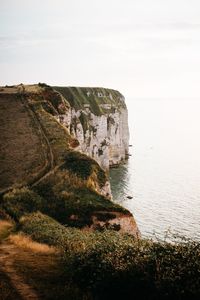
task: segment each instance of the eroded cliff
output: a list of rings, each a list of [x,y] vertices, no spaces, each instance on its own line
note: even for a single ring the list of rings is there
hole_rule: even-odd
[[[139,232],[133,217],[129,211],[111,201],[110,187],[107,174],[91,156],[96,159],[104,168],[108,168],[109,162],[113,164],[125,159],[128,148],[128,139],[121,134],[124,129],[128,132],[128,127],[123,120],[127,113],[124,100],[119,92],[108,90],[102,90],[102,94],[97,97],[105,103],[100,104],[88,94],[90,101],[90,107],[83,102],[81,98],[67,96],[64,92],[60,93],[56,90],[44,84],[37,85],[23,85],[1,88],[0,93],[1,134],[0,181],[1,205],[12,217],[17,218],[26,213],[38,210],[69,226],[73,226],[88,230],[107,228],[130,233],[138,237]],[[109,95],[103,97],[104,93],[109,93],[110,103],[106,103]],[[65,92],[71,90],[76,88],[66,88]],[[77,88],[76,91],[81,93],[82,89]],[[80,153],[79,149],[88,154]],[[90,92],[94,89],[85,89]],[[79,102],[77,107],[75,100]],[[116,150],[119,145],[120,151]]]
[[[55,89],[61,93],[68,101],[70,103],[71,109],[66,113],[59,115],[60,120],[66,127],[70,128],[71,133],[79,140],[80,144],[78,149],[96,160],[100,165],[102,167],[107,170],[110,166],[119,164],[127,158],[128,153],[129,139],[128,118],[128,114],[124,98],[122,94],[115,90],[100,88],[61,87],[55,87]]]

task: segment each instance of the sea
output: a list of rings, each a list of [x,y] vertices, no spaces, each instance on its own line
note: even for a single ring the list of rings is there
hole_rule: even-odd
[[[148,238],[165,240],[173,236],[179,236],[194,240],[200,240],[200,99],[141,99],[128,99],[127,104],[129,115],[130,145],[129,150],[130,155],[127,163],[117,168],[110,169],[110,175],[111,187],[114,201],[122,205],[131,211],[135,218],[143,238]]]

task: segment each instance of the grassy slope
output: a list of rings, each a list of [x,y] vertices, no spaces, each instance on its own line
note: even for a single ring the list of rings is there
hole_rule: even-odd
[[[21,100],[21,97],[16,94],[0,94],[0,151],[0,191],[14,185],[23,185],[32,180],[43,172],[44,172],[47,166],[47,148],[37,123],[34,119],[31,113],[28,112]]]
[[[96,115],[100,115],[106,113],[106,112],[110,112],[114,109],[126,108],[125,103],[122,99],[123,96],[117,91],[109,89],[100,88],[68,87],[55,87],[55,89],[61,93],[68,101],[72,107],[73,107],[77,110],[80,109],[84,109],[84,104],[89,104],[90,106],[91,111]],[[100,106],[102,104],[110,104],[111,108],[110,109],[106,109]],[[100,93],[105,96],[103,97],[98,97],[98,93]],[[91,93],[89,94],[91,95],[87,96],[87,92]],[[109,96],[112,95],[112,97]]]
[[[31,192],[17,189],[4,196],[2,203],[3,207],[16,221],[24,213],[33,211],[39,209],[45,213],[52,216],[61,222],[73,226],[82,227],[86,225],[90,225],[92,221],[92,214],[97,211],[115,211],[130,215],[127,210],[105,198],[99,194],[100,189],[103,187],[107,180],[107,176],[105,173],[94,160],[78,152],[76,152],[71,148],[78,145],[76,139],[71,136],[66,128],[59,123],[55,117],[62,113],[66,113],[69,108],[69,103],[59,94],[49,86],[31,86],[25,87],[25,94],[21,95],[14,93],[9,95],[11,101],[14,107],[19,105],[24,114],[24,124],[20,114],[15,113],[15,122],[7,121],[13,125],[13,127],[8,127],[14,138],[11,140],[8,133],[8,142],[12,144],[12,141],[20,141],[15,144],[13,151],[23,154],[25,149],[25,159],[20,156],[20,166],[15,164],[15,160],[10,162],[9,158],[4,162],[5,166],[10,165],[9,174],[4,175],[4,180],[10,177],[15,178],[16,174],[12,171],[16,169],[18,173],[18,181],[24,185],[29,185],[32,172],[31,165],[33,167],[36,183],[32,189],[36,192],[34,197]],[[37,155],[44,152],[48,163],[47,173],[42,175],[38,182],[38,174],[35,174],[34,166],[41,165]],[[19,123],[23,130],[15,132],[14,127],[14,122],[17,129]],[[21,175],[21,169],[26,171],[26,177]],[[27,145],[23,144],[22,139],[26,139]],[[26,131],[30,132],[30,137],[26,135]],[[76,216],[74,220],[70,218],[72,215]],[[34,140],[40,137],[37,144]],[[8,118],[6,114],[1,118]],[[2,139],[3,146],[7,147],[4,143]],[[38,197],[40,204],[38,208]],[[5,96],[7,102],[8,96]],[[108,220],[111,217],[107,215]]]

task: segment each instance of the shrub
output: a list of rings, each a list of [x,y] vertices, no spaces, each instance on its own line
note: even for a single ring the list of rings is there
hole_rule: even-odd
[[[24,216],[20,220],[20,230],[24,233],[30,236],[34,240],[41,243],[45,243],[51,246],[55,246],[60,248],[70,255],[79,252],[84,251],[87,246],[89,242],[90,233],[83,233],[81,230],[64,226],[59,223],[52,218],[39,212]]]
[[[125,214],[130,214],[126,209],[115,203],[111,201],[94,190],[91,186],[92,185],[89,180],[85,180],[73,173],[64,169],[61,171],[57,171],[47,182],[43,182],[36,187],[35,186],[35,191],[44,199],[42,209],[41,207],[41,212],[52,217],[63,224],[70,226],[81,228],[87,225],[92,225],[92,217],[96,211],[112,212],[111,211],[121,212]],[[75,219],[71,218],[72,214],[79,217]],[[107,214],[107,219],[111,219],[110,214]]]
[[[107,176],[105,172],[99,165],[96,161],[87,156],[76,151],[70,151],[72,152],[68,152],[65,156],[65,164],[63,164],[62,169],[68,170],[77,176],[84,180],[89,180],[89,177],[90,178],[99,185],[101,189],[105,184],[107,180]]]
[[[81,152],[72,151],[74,152],[68,152],[65,156],[65,164],[61,167],[68,170],[69,170],[81,178],[86,180],[91,174],[93,165],[98,163],[93,160],[85,155],[80,153]]]
[[[73,280],[83,288],[86,287],[92,291],[95,299],[111,299],[115,298],[119,299],[123,298],[131,300],[134,294],[134,299],[199,299],[200,293],[200,243],[189,241],[185,243],[169,244],[171,243],[158,243],[146,240],[135,241],[121,236],[117,241],[115,236],[105,233],[101,233],[108,238],[96,244],[85,253],[78,253],[74,259],[71,269],[73,272]]]
[[[14,189],[3,196],[3,200],[2,205],[5,210],[10,216],[16,220],[19,220],[20,217],[27,213],[33,212],[39,210],[40,210],[42,203],[42,199],[39,195],[25,187],[18,189]]]
[[[40,213],[33,213],[22,218],[20,222],[22,231],[30,235],[35,241],[46,243],[50,245],[59,246],[63,251],[63,265],[68,278],[83,290],[91,292],[95,299],[133,299],[133,294],[135,299],[199,299],[200,293],[200,243],[191,241],[181,241],[176,243],[156,242],[149,240],[136,240],[132,237],[128,235],[123,235],[114,231],[94,232],[83,232],[79,229],[67,228],[63,226],[54,220]]]

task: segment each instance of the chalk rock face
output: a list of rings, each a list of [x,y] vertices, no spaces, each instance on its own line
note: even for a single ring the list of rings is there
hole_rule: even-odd
[[[129,137],[128,120],[128,112],[126,106],[124,97],[117,91],[109,89],[99,88],[57,87],[56,90],[60,92],[70,104],[72,110],[68,110],[65,114],[61,116],[61,121],[78,140],[80,144],[78,150],[88,155],[96,160],[104,170],[110,169],[108,166],[117,165],[126,159],[128,154]]]

